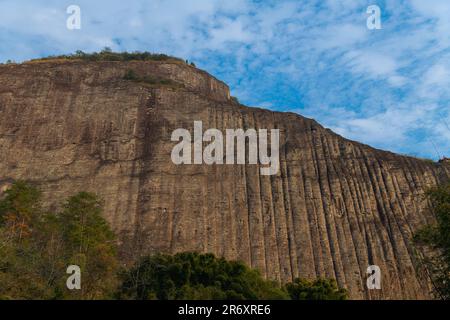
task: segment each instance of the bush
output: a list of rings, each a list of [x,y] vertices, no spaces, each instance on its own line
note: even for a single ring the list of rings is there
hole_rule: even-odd
[[[306,300],[342,300],[347,299],[347,291],[338,288],[334,280],[321,279],[313,280],[296,279],[294,282],[282,287],[276,282],[263,279],[258,271],[250,268],[240,262],[228,261],[222,258],[217,258],[211,254],[187,253],[180,253],[175,255],[158,254],[144,257],[130,270],[123,271],[121,275],[122,283],[116,295],[118,299],[131,299],[146,300],[150,299],[173,300],[209,300],[213,299],[230,300],[266,300],[283,299]]]
[[[161,78],[148,75],[142,77],[138,75],[132,70],[128,70],[123,77],[124,80],[128,80],[147,84],[152,85],[160,85],[167,86],[175,88],[182,88],[185,86],[182,84],[177,82],[170,79],[165,78]]]
[[[35,60],[42,60],[61,59],[74,60],[97,61],[130,61],[134,60],[143,61],[171,61],[184,62],[183,60],[175,57],[164,54],[158,54],[147,52],[142,52],[138,51],[132,52],[113,52],[110,48],[106,47],[101,52],[86,53],[80,50],[79,50],[72,54],[64,55],[52,56]]]
[[[124,76],[123,79],[126,80],[138,80],[139,78],[136,73],[132,70],[128,70]]]
[[[294,282],[287,284],[286,287],[290,297],[293,300],[346,300],[348,297],[347,291],[344,289],[340,289],[338,288],[335,280],[331,279],[321,279],[311,280],[299,279],[295,279]]]
[[[186,253],[180,253],[173,256],[161,254],[145,257],[138,262],[134,268],[122,274],[123,283],[116,297],[123,299],[138,299],[143,300],[156,298],[164,300],[173,299],[287,299],[288,295],[277,283],[263,279],[257,271],[249,268],[239,262],[230,262],[210,254]]]

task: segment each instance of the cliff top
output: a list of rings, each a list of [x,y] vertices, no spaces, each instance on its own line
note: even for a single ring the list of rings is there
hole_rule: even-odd
[[[98,53],[85,53],[81,51],[68,55],[52,56],[44,58],[30,60],[20,64],[9,62],[5,64],[0,64],[0,68],[7,68],[13,74],[23,73],[29,76],[46,76],[66,82],[81,82],[89,85],[109,82],[119,79],[130,80],[149,85],[162,85],[174,87],[180,87],[206,95],[215,100],[222,102],[228,102],[232,99],[229,87],[223,82],[203,70],[197,68],[193,63],[174,57],[163,54],[155,54],[147,52],[116,53],[106,49]],[[109,71],[104,71],[107,66]]]
[[[235,98],[231,97],[229,86],[203,70],[197,68],[194,63],[190,63],[186,60],[164,54],[158,54],[147,52],[126,52],[116,53],[106,48],[100,52],[88,53],[80,51],[68,55],[50,56],[45,58],[33,59],[20,64],[10,63],[0,64],[0,68],[8,68],[12,74],[24,73],[29,76],[38,76],[51,77],[61,84],[68,84],[72,82],[78,82],[90,85],[97,85],[119,79],[130,80],[144,84],[183,88],[203,94],[217,101],[227,103],[236,103]],[[397,157],[395,153],[376,149],[364,144],[341,137],[348,141],[357,143],[374,150],[383,152],[384,158]],[[432,160],[416,158],[418,160],[437,164],[450,165],[450,160],[445,158],[436,163]],[[321,130],[326,130],[313,119],[308,119],[314,122],[314,127]],[[297,114],[292,114],[296,117],[303,117]],[[402,155],[411,158],[415,158],[408,155]],[[328,129],[332,134],[338,135]],[[109,71],[104,71],[107,66]]]

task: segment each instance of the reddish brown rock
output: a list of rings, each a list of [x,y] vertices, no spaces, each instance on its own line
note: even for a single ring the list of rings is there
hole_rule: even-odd
[[[435,163],[378,150],[343,138],[311,120],[292,113],[283,113],[241,106],[230,99],[228,86],[204,72],[181,63],[167,62],[113,62],[51,61],[0,66],[0,189],[15,179],[31,180],[43,188],[46,202],[50,205],[80,190],[98,192],[105,201],[105,215],[119,236],[122,256],[129,260],[146,253],[190,251],[211,252],[229,259],[239,259],[260,270],[264,276],[287,282],[296,277],[332,277],[349,290],[353,299],[430,298],[428,281],[424,274],[415,270],[415,255],[410,236],[417,228],[434,220],[426,210],[423,195],[425,189],[449,178],[450,166],[447,162]],[[172,131],[178,128],[192,129],[194,120],[202,120],[204,128],[216,128],[223,131],[228,128],[280,129],[280,173],[273,176],[261,176],[258,165],[173,165],[170,156],[174,143],[170,140]],[[382,273],[382,290],[367,291],[365,270],[372,264],[380,266]],[[128,70],[133,70],[140,76],[148,75],[173,80],[167,84],[149,84],[122,79]]]

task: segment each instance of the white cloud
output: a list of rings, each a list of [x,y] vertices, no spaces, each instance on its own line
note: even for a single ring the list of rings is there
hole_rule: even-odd
[[[4,0],[0,3],[0,60],[13,59],[22,60],[44,55],[72,52],[78,49],[92,52],[108,45],[116,50],[146,50],[171,54],[195,61],[197,65],[221,77],[229,83],[242,102],[269,107],[298,110],[351,138],[395,151],[415,151],[420,148],[427,155],[435,154],[433,150],[425,147],[429,138],[450,151],[448,131],[443,121],[450,117],[448,102],[450,98],[450,0],[391,0],[382,8],[383,30],[366,30],[366,8],[373,2],[348,0],[262,1],[238,0],[219,1],[205,0],[129,0],[125,2],[119,0],[99,1],[76,0],[82,11],[82,30],[70,31],[65,28],[67,15],[65,11],[68,3],[55,0],[14,1]],[[304,104],[310,107],[300,109]]]

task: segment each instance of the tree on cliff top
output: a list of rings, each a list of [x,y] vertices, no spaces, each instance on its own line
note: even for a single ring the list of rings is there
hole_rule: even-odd
[[[55,56],[51,56],[44,58],[31,60],[34,61],[46,60],[59,59],[74,60],[97,61],[167,61],[180,62],[185,63],[185,61],[179,58],[171,56],[165,54],[146,52],[148,51],[140,52],[142,51],[126,52],[113,52],[110,48],[106,47],[104,49],[98,52],[87,53],[79,50],[72,54],[59,55]]]

